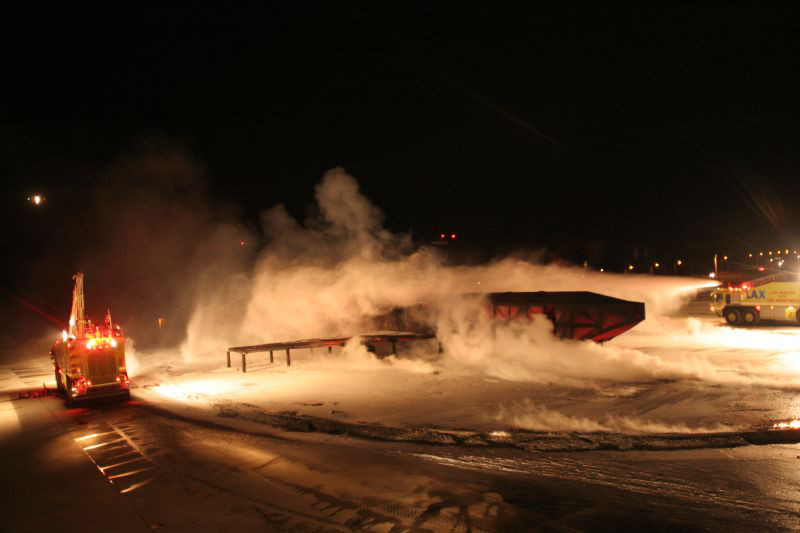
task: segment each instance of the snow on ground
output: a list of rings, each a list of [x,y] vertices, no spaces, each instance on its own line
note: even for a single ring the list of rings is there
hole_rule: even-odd
[[[326,419],[345,424],[368,424],[392,428],[433,428],[451,431],[473,431],[496,436],[516,431],[541,432],[604,432],[634,435],[674,433],[695,434],[743,431],[770,426],[774,421],[794,418],[799,415],[797,368],[787,363],[787,349],[800,340],[799,328],[759,328],[735,331],[711,317],[693,318],[679,317],[669,325],[645,324],[604,346],[592,346],[592,350],[627,350],[670,364],[689,361],[705,370],[698,376],[569,380],[564,383],[495,377],[474,369],[391,359],[380,361],[367,353],[362,360],[350,353],[319,354],[304,350],[293,351],[291,368],[279,356],[270,364],[266,354],[249,354],[246,373],[241,373],[239,356],[232,354],[233,368],[225,368],[225,351],[220,351],[219,363],[169,366],[164,355],[161,364],[143,370],[136,378],[134,394],[159,403],[232,416],[261,413],[300,418]],[[690,329],[684,337],[662,335],[659,327]],[[721,339],[730,337],[732,341],[721,344]]]

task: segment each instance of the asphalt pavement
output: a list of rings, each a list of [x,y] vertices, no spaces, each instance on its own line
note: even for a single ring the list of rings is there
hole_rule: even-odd
[[[67,410],[58,397],[3,400],[0,454],[8,486],[2,502],[3,529],[11,531],[139,531],[148,530],[183,531],[296,531],[300,530],[429,531],[614,530],[713,530],[794,529],[798,520],[800,447],[793,445],[659,452],[526,453],[515,450],[471,448],[380,442],[338,436],[287,432],[255,434],[177,418],[141,401],[98,404]]]

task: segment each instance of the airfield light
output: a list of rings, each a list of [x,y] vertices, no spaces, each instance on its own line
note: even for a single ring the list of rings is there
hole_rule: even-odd
[[[43,195],[39,194],[35,194],[27,198],[28,202],[29,202],[35,206],[39,206],[42,205],[45,199]]]
[[[635,268],[634,267],[633,265],[628,265],[628,270],[631,271]]]
[[[716,278],[716,274],[714,272],[710,272],[709,274],[709,278]]]

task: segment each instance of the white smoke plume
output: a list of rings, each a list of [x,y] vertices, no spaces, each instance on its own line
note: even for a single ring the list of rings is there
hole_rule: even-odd
[[[736,344],[755,342],[756,331],[734,332],[728,328],[701,326],[690,320],[668,318],[696,290],[710,286],[707,280],[660,276],[603,274],[557,265],[542,265],[525,258],[509,257],[481,266],[446,266],[438,252],[428,247],[413,249],[408,236],[392,234],[382,227],[383,214],[360,192],[356,180],[339,168],[327,172],[315,190],[318,215],[300,223],[280,205],[262,213],[263,231],[267,243],[249,272],[217,273],[202,284],[181,351],[184,361],[219,360],[228,346],[364,333],[364,319],[399,306],[410,306],[423,302],[442,302],[432,320],[444,350],[425,359],[442,371],[478,373],[507,379],[592,387],[606,381],[635,381],[661,379],[692,379],[734,383],[798,384],[796,378],[782,364],[770,365],[751,356],[739,359],[722,355],[712,347],[730,336]],[[646,304],[647,321],[606,345],[558,339],[551,334],[551,325],[545,319],[499,327],[476,310],[478,299],[462,298],[453,306],[453,295],[481,292],[536,291],[590,291]],[[766,359],[774,360],[781,354],[772,350]]]

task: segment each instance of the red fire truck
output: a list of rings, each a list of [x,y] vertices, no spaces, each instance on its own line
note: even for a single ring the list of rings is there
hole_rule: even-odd
[[[55,377],[58,392],[64,395],[67,405],[71,406],[80,400],[99,397],[119,397],[125,399],[130,397],[129,382],[125,360],[125,338],[120,325],[112,322],[110,311],[106,315],[104,322],[96,325],[85,319],[84,307],[83,274],[79,272],[73,278],[75,282],[73,292],[72,309],[69,321],[69,330],[62,331],[62,338],[56,342],[50,353],[54,365]]]

